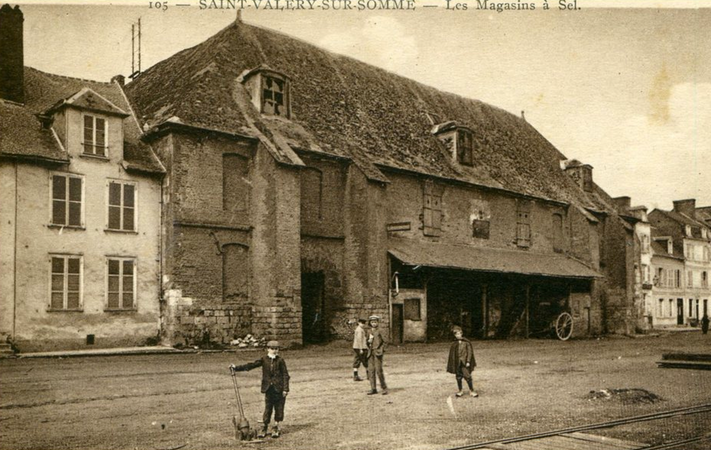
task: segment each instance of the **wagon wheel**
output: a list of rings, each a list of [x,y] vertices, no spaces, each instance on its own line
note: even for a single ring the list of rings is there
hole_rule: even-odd
[[[571,315],[567,312],[562,312],[558,317],[555,323],[555,330],[557,337],[561,340],[567,340],[571,337],[573,329],[573,319]]]

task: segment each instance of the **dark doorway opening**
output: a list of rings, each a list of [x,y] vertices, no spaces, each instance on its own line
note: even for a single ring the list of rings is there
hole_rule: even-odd
[[[684,323],[683,308],[683,299],[677,299],[677,325],[683,325]]]
[[[323,272],[317,272],[313,273],[302,273],[301,279],[302,297],[301,295],[302,311],[302,320],[303,340],[304,344],[311,344],[324,342],[326,338],[325,329],[326,320],[325,316],[324,292],[325,278]]]
[[[465,336],[471,338],[484,338],[484,309],[483,293],[485,288],[480,279],[463,273],[459,275],[448,276],[444,274],[433,276],[427,284],[427,302],[428,320],[427,339],[432,341],[452,339],[451,327],[455,325],[462,327]]]
[[[393,344],[398,345],[403,343],[404,326],[403,309],[403,304],[392,304],[392,334]]]

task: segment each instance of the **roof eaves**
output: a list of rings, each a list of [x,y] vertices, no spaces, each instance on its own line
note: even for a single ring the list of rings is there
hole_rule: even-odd
[[[9,159],[26,161],[28,162],[32,162],[61,165],[69,164],[70,161],[68,157],[66,158],[54,158],[46,156],[35,155],[19,154],[4,152],[0,153],[0,157]]]
[[[502,188],[469,181],[464,179],[454,178],[438,175],[434,175],[430,173],[416,171],[414,170],[391,166],[385,164],[375,163],[376,166],[386,171],[409,174],[421,177],[434,178],[455,184],[468,186],[486,190],[499,192],[516,197],[542,201],[559,206],[568,207],[569,203],[562,201],[548,198],[540,196],[536,196]]]
[[[192,133],[203,133],[214,134],[232,139],[241,140],[247,140],[255,143],[259,141],[259,137],[238,133],[232,132],[178,122],[170,119],[154,126],[145,132],[143,134],[141,139],[149,142],[172,131]]]

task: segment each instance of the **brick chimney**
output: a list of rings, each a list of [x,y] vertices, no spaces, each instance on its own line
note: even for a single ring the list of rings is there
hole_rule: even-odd
[[[120,75],[116,75],[110,79],[111,83],[113,83],[117,84],[122,87],[124,87],[125,83],[125,78],[123,75],[119,74]]]
[[[618,212],[624,214],[628,213],[631,207],[631,198],[628,196],[617,197],[612,199],[614,202]]]
[[[683,200],[678,200],[673,202],[673,211],[675,212],[684,214],[690,218],[695,219],[696,214],[695,199],[687,199]]]
[[[0,9],[0,98],[20,103],[24,103],[24,67],[23,44],[23,24],[24,18],[19,6],[12,7],[8,4],[4,4]]]
[[[565,171],[578,185],[581,188],[586,192],[593,192],[593,167],[588,164],[584,164],[575,159],[563,161],[562,165]]]

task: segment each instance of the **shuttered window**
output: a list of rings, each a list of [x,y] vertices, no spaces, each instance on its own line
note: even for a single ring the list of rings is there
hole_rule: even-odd
[[[531,246],[531,229],[530,210],[531,212],[530,202],[526,201],[519,201],[517,207],[517,216],[516,239],[517,246],[524,248],[527,248]]]
[[[431,181],[427,180],[424,184],[423,215],[423,233],[427,236],[440,236],[442,231],[442,201],[443,187],[435,184]]]

